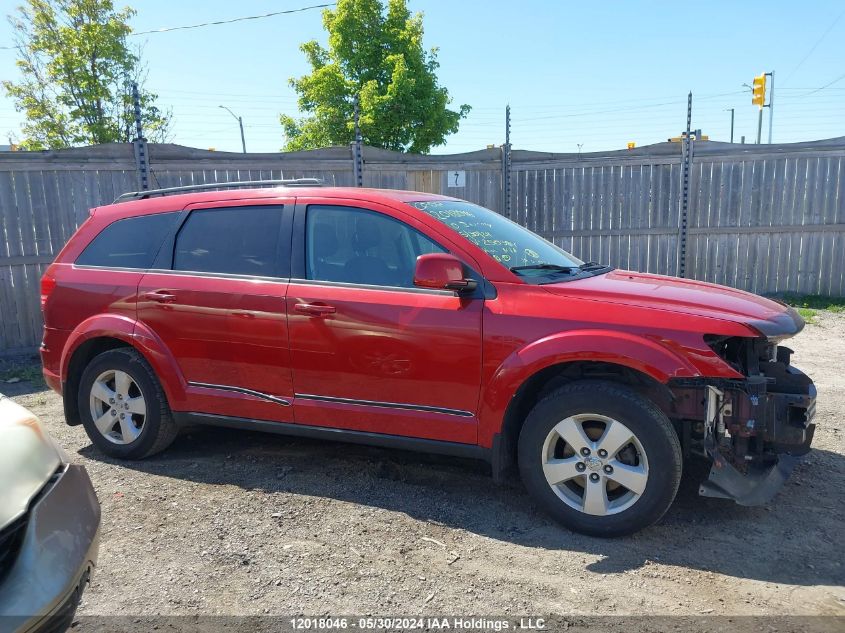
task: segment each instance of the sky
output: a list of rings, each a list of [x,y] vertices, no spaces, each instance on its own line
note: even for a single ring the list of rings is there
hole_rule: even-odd
[[[469,104],[473,109],[458,131],[432,153],[467,152],[504,142],[504,109],[511,104],[513,148],[561,152],[591,152],[624,148],[629,141],[641,146],[679,135],[685,129],[687,92],[693,91],[693,126],[714,140],[730,141],[731,107],[735,112],[735,141],[756,141],[758,108],[752,104],[748,85],[756,74],[775,70],[773,143],[845,136],[845,1],[634,1],[574,2],[559,0],[408,0],[411,10],[424,12],[425,46],[439,48],[439,79],[453,97],[453,105]],[[284,145],[278,114],[297,114],[296,95],[287,80],[310,70],[298,46],[311,38],[326,44],[320,9],[205,28],[133,36],[130,40],[141,45],[149,73],[147,87],[159,95],[159,104],[172,110],[172,143],[221,151],[241,151],[237,120],[219,106],[224,105],[243,118],[248,151],[275,152]],[[132,0],[138,13],[131,23],[136,32],[306,7],[332,0]],[[20,138],[21,116],[0,89],[0,144]],[[0,78],[18,78],[14,50],[0,50]],[[0,47],[13,44],[10,26],[0,21]],[[0,14],[8,14],[20,1],[0,0]],[[763,142],[768,138],[768,108],[764,112]]]

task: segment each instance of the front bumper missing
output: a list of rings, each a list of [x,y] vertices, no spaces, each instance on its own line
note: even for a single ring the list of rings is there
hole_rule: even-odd
[[[815,429],[816,389],[809,378],[791,365],[773,363],[763,369],[763,374],[743,381],[730,381],[706,385],[699,401],[704,404],[703,450],[713,462],[708,477],[698,488],[701,496],[731,499],[742,506],[766,505],[778,493],[803,455],[809,452]]]
[[[753,506],[766,504],[774,498],[788,479],[800,458],[787,454],[779,455],[776,462],[768,468],[742,473],[727,461],[718,449],[707,450],[713,462],[708,479],[700,484],[699,491],[700,496],[730,499],[743,506]]]

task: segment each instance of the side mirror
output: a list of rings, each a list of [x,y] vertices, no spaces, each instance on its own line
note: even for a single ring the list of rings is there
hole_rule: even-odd
[[[417,258],[414,275],[414,285],[421,288],[444,290],[449,290],[461,293],[472,292],[477,286],[477,281],[464,277],[464,268],[462,262],[452,255],[444,253],[433,253],[421,255]]]

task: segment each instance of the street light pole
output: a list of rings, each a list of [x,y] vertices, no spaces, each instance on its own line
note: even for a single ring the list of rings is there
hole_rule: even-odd
[[[246,149],[244,131],[242,117],[235,114],[232,110],[225,106],[221,105],[219,107],[227,111],[238,121],[239,125],[242,144],[242,149],[243,153],[246,153]]]
[[[771,144],[772,142],[772,134],[773,112],[773,104],[774,82],[774,70],[769,73],[770,78],[769,97],[769,122],[768,139],[768,143]]]

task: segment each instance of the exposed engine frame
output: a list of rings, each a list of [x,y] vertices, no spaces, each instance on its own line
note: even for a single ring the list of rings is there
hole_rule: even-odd
[[[685,447],[713,460],[709,478],[700,485],[700,495],[733,499],[741,505],[761,505],[771,500],[789,476],[799,457],[809,452],[815,428],[814,422],[816,390],[810,378],[791,364],[792,349],[778,345],[779,339],[707,336],[706,341],[717,354],[743,375],[744,379],[674,379],[668,384],[674,398],[670,406],[672,418],[682,421]]]

